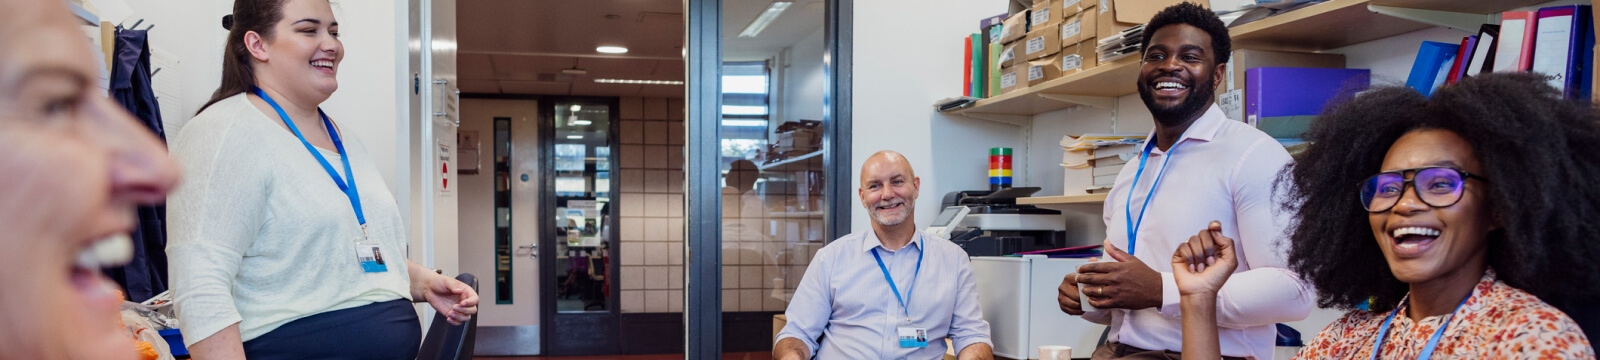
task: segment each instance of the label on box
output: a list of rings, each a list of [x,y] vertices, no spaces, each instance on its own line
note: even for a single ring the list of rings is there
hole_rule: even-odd
[[[1231,90],[1236,89],[1234,77],[1235,75],[1234,71],[1235,71],[1234,59],[1237,57],[1237,52],[1233,52],[1233,53],[1226,65],[1226,72],[1227,90]],[[1234,119],[1238,119],[1238,117],[1234,117]]]
[[[1081,17],[1080,19],[1076,19],[1062,26],[1061,31],[1061,38],[1066,39],[1073,36],[1076,36],[1081,33]]]
[[[1032,11],[1032,24],[1037,25],[1045,24],[1049,22],[1050,18],[1050,11],[1049,7],[1045,7],[1038,10]]]
[[[1016,86],[1016,77],[1014,72],[1012,73],[1006,73],[1001,76],[1000,85],[1003,88],[1010,88]]]
[[[1235,89],[1218,94],[1217,104],[1229,119],[1243,120],[1243,112],[1242,89]]]
[[[1082,57],[1077,54],[1070,54],[1062,57],[1061,64],[1061,70],[1064,71],[1074,70],[1078,69],[1082,67]]]
[[[1043,66],[1029,64],[1028,69],[1028,80],[1031,81],[1042,79],[1045,75],[1043,72]]]
[[[1099,0],[1099,13],[1104,14],[1110,11],[1111,7],[1110,0]],[[1099,36],[1108,36],[1103,34]]]
[[[1007,63],[1011,62],[1015,58],[1014,51],[1015,48],[1011,46],[1006,46],[1001,52],[998,56],[998,62],[1002,63]]]
[[[1025,53],[1032,54],[1038,52],[1044,51],[1045,40],[1044,37],[1037,37],[1026,40],[1026,49]]]
[[[1063,8],[1074,6],[1078,5],[1081,1],[1082,0],[1064,0],[1063,3]]]

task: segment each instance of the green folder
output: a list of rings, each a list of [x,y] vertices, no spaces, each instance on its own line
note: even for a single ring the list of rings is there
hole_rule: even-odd
[[[984,98],[1000,95],[1001,91],[1000,85],[1001,71],[1001,65],[998,60],[999,54],[1003,49],[1003,45],[996,43],[988,44],[988,60],[985,64],[987,79],[985,83],[987,89]]]

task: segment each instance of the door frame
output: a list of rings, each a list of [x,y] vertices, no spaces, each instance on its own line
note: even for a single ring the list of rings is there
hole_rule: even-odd
[[[607,298],[607,312],[601,313],[563,314],[558,312],[553,296],[557,293],[554,279],[546,277],[556,275],[556,239],[547,231],[537,236],[538,251],[537,272],[534,278],[538,281],[540,356],[607,355],[620,353],[620,304],[620,281],[610,281],[610,293],[614,295]],[[612,207],[618,207],[621,197],[616,195],[620,189],[620,181],[617,158],[620,141],[620,98],[614,97],[463,93],[460,98],[467,99],[531,100],[537,102],[539,151],[537,168],[546,175],[554,173],[554,109],[558,102],[579,102],[607,104],[610,108],[607,142],[611,149],[609,162],[613,168],[609,177]],[[550,205],[556,200],[553,176],[540,176],[539,183],[538,205],[535,211],[540,222],[555,218],[555,207]],[[558,338],[558,333],[573,334],[570,330],[596,327],[602,336],[588,337],[601,341],[592,343],[578,343]],[[620,232],[618,228],[620,208],[612,209],[613,216],[608,216],[605,225],[607,239],[618,239]],[[620,274],[620,262],[616,261],[623,252],[621,244],[612,244],[607,251],[612,260],[607,266],[611,275]]]
[[[721,192],[719,164],[721,131],[722,0],[684,0],[686,89],[685,214],[685,299],[684,327],[685,359],[716,360],[722,358],[724,333],[724,314],[721,308]],[[829,177],[824,192],[829,194],[824,235],[828,242],[851,231],[850,215],[855,199],[851,190],[855,171],[852,161],[852,122],[853,0],[826,0],[824,24],[824,64],[825,80],[823,132],[823,163]]]

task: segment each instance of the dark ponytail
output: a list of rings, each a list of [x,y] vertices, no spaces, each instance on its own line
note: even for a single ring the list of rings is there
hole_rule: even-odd
[[[251,55],[244,41],[245,34],[252,31],[257,33],[264,39],[270,39],[273,35],[274,26],[282,17],[282,8],[287,0],[235,0],[232,14],[224,16],[222,20],[223,27],[229,30],[224,52],[222,77],[221,84],[214,94],[198,111],[202,112],[214,103],[241,93],[250,91],[256,82]]]

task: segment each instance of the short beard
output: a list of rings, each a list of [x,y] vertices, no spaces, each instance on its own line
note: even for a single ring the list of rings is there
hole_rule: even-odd
[[[1153,98],[1153,92],[1148,81],[1139,81],[1137,88],[1140,97],[1151,113],[1155,121],[1164,126],[1178,126],[1188,120],[1196,117],[1207,108],[1215,95],[1215,78],[1206,81],[1193,84],[1190,89],[1189,93],[1178,105],[1171,107],[1162,107],[1156,104]]]
[[[902,206],[901,211],[905,216],[891,223],[880,218],[880,213],[876,210],[877,204],[869,208],[869,217],[876,223],[883,226],[896,226],[907,221],[910,217],[910,210],[914,208],[915,204],[915,199],[907,199]]]

